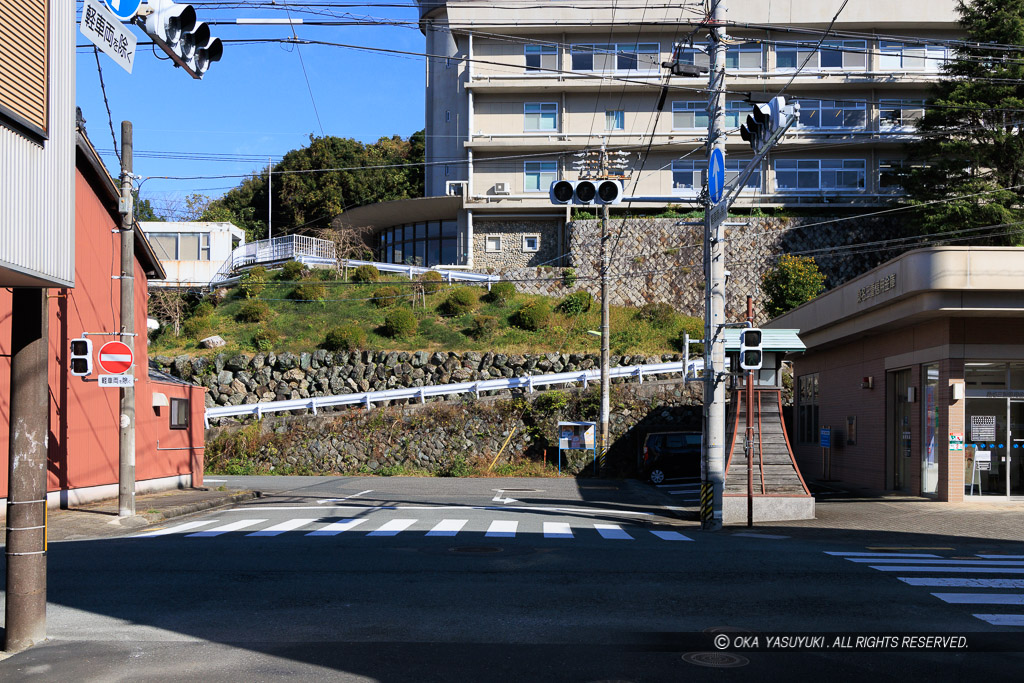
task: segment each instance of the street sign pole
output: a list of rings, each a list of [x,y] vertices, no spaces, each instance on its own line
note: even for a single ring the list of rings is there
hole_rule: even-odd
[[[133,139],[131,121],[122,121],[121,128],[122,145],[121,202],[122,219],[120,233],[121,240],[120,293],[121,342],[132,349],[134,337],[134,241],[132,201]],[[134,378],[129,385],[121,387],[119,426],[119,474],[118,507],[120,517],[135,516],[135,424],[136,416]],[[130,377],[134,376],[130,366],[125,373]]]

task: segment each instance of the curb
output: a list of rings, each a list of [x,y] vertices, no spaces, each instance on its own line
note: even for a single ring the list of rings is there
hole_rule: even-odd
[[[167,509],[146,517],[150,524],[157,523],[173,518],[227,506],[262,497],[261,491],[243,491],[224,498],[214,499],[173,507]]]

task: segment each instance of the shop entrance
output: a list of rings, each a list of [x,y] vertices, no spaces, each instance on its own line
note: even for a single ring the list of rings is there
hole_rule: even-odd
[[[911,405],[907,400],[911,377],[911,371],[907,369],[890,373],[892,381],[887,383],[890,388],[891,393],[889,397],[893,417],[891,437],[891,448],[893,455],[893,490],[910,491],[909,475],[912,462],[911,437]]]
[[[1011,400],[1009,408],[1009,426],[1010,430],[1008,448],[1008,486],[1011,496],[1024,496],[1024,401]]]

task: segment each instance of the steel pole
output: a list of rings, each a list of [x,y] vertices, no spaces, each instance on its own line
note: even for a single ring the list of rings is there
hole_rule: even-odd
[[[602,204],[602,223],[600,244],[602,265],[601,270],[601,414],[601,445],[599,453],[599,463],[602,474],[607,470],[606,455],[610,442],[610,424],[609,420],[610,404],[610,325],[609,281],[610,257],[608,246],[609,228],[609,204]]]
[[[120,234],[121,249],[120,270],[120,340],[135,352],[134,317],[134,224],[131,203],[133,151],[132,122],[122,120],[121,127],[122,150],[121,197],[128,210],[122,214]],[[136,415],[135,404],[134,367],[127,369],[125,374],[132,378],[130,386],[122,387],[120,391],[119,435],[119,470],[118,509],[120,517],[135,516],[135,444],[136,438],[135,429]]]
[[[752,463],[753,447],[753,408],[754,392],[753,371],[749,370],[746,374],[746,417],[745,446],[747,461],[747,491],[748,495],[747,506],[747,526],[752,528],[754,515],[753,504],[753,467]],[[753,327],[753,310],[752,297],[748,295],[747,300],[747,322]]]

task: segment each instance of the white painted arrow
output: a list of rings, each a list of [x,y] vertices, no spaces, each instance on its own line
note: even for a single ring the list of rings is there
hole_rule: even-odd
[[[318,504],[333,503],[341,502],[364,495],[368,493],[372,492],[372,490],[366,490],[361,492],[347,496],[343,498],[323,499],[317,501]]]
[[[519,501],[515,499],[509,497],[505,498],[502,497],[504,490],[498,490],[494,498],[492,498],[492,502],[496,502],[504,504],[509,504],[514,503]]]

